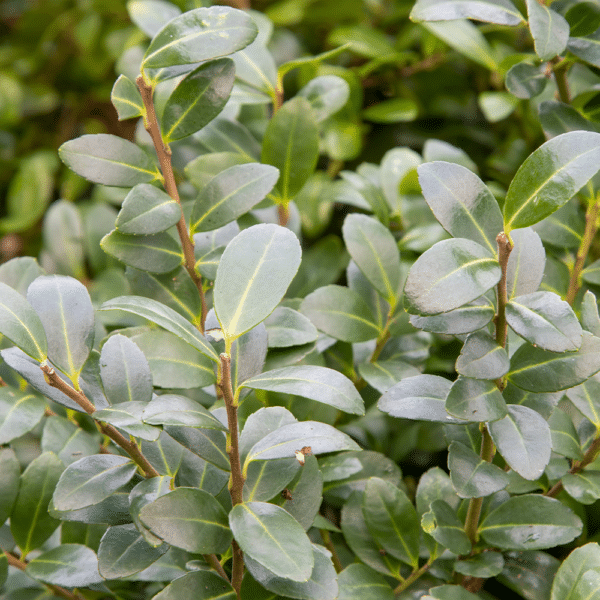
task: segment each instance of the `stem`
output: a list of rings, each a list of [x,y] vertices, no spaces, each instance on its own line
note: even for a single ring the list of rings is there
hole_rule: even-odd
[[[399,595],[405,590],[415,581],[427,571],[430,568],[431,564],[428,560],[428,562],[418,569],[412,572],[411,575],[402,582],[395,588],[393,592],[395,596]]]
[[[226,408],[228,422],[227,447],[231,469],[229,489],[233,506],[243,502],[243,495],[244,477],[242,473],[239,450],[238,421],[237,411],[238,405],[234,397],[231,378],[231,358],[229,353],[222,353],[220,357],[221,371],[221,380],[219,385],[222,392]],[[240,591],[244,570],[243,553],[234,538],[232,542],[233,559],[231,583],[240,599]]]
[[[96,422],[101,432],[106,435],[125,450],[133,460],[142,470],[146,478],[158,477],[159,473],[154,468],[142,453],[137,444],[133,441],[125,437],[113,426],[96,420]],[[94,405],[85,395],[82,391],[77,391],[60,378],[52,367],[46,364],[39,366],[44,374],[45,381],[51,386],[62,392],[82,408],[88,414],[92,416],[96,409]]]
[[[331,538],[329,531],[324,529],[320,529],[320,533],[323,540],[325,546],[330,552],[332,556],[332,562],[337,574],[342,573],[343,567]]]
[[[189,234],[177,188],[171,160],[171,149],[163,142],[153,102],[154,87],[145,80],[141,74],[136,80],[143,102],[145,110],[144,121],[145,127],[152,139],[163,177],[165,189],[169,196],[178,203],[181,209],[181,217],[177,225],[177,229],[182,246],[184,258],[184,266],[195,284],[201,299],[202,308],[201,321],[199,329],[203,334],[206,317],[208,311],[201,278],[195,267],[194,241]]]
[[[507,330],[507,324],[505,311],[507,302],[507,270],[508,260],[513,247],[507,235],[502,231],[496,238],[498,249],[498,259],[501,270],[501,278],[497,287],[497,298],[498,306],[497,313],[495,317],[496,333],[496,341],[501,348],[506,348]]]
[[[579,248],[577,252],[576,260],[570,278],[566,300],[572,306],[581,287],[580,276],[590,249],[591,245],[598,230],[598,217],[600,210],[600,199],[596,198],[588,207],[586,214],[586,223],[583,237]]]
[[[551,62],[553,65],[553,70],[558,91],[558,95],[561,102],[567,104],[571,104],[571,96],[567,77],[567,73],[570,67],[571,62],[562,60],[558,57],[555,57]]]
[[[281,204],[277,204],[278,213],[278,217],[279,225],[283,227],[287,226],[289,218],[289,210],[288,206]]]
[[[225,579],[225,580],[229,582],[229,579],[223,567],[218,559],[215,554],[204,554],[203,557],[207,563]]]

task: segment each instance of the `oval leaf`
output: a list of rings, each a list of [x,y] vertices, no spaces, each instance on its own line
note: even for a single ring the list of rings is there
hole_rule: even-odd
[[[309,319],[297,311],[287,307],[279,306],[265,321],[265,325],[268,338],[268,348],[284,348],[306,344],[317,340],[318,334],[316,329]]]
[[[600,546],[596,543],[588,543],[581,547],[573,550],[560,566],[553,581],[551,595],[551,600],[577,600],[578,597],[574,594],[574,589],[585,573],[587,571],[591,569],[600,569]]]
[[[501,377],[507,373],[510,365],[508,356],[505,349],[498,345],[488,334],[481,331],[477,331],[469,335],[466,339],[460,354],[456,362],[456,370],[459,374],[476,379],[496,379]]]
[[[452,415],[458,418],[473,422],[479,422],[492,421],[503,418],[507,413],[507,406],[501,393],[494,381],[473,379],[469,377],[458,376],[460,377],[453,383],[446,399],[446,410]]]
[[[570,33],[570,26],[563,16],[545,5],[540,4],[537,0],[526,0],[528,15],[529,28],[534,40],[534,47],[537,55],[543,61],[547,61],[564,52],[568,42]]]
[[[504,25],[518,25],[524,20],[522,16],[514,5],[508,0],[418,0],[412,10],[410,16],[411,20],[417,21],[439,21],[465,19],[471,19]]]
[[[161,429],[142,423],[142,417],[146,402],[134,401],[132,402],[121,402],[116,406],[103,409],[93,413],[93,418],[99,421],[103,421],[121,429],[132,436],[151,441],[157,440],[161,433]]]
[[[539,236],[532,228],[525,228],[516,231],[512,234],[513,248],[510,254],[507,267],[507,294],[509,299],[526,294],[532,293],[537,291],[543,278],[545,266],[545,249]]]
[[[83,544],[63,544],[45,552],[28,563],[26,572],[30,577],[49,584],[71,587],[83,587],[103,582],[98,570],[98,560],[94,551]]]
[[[236,600],[237,596],[235,591],[231,585],[219,575],[211,571],[200,570],[185,574],[168,585],[159,593],[153,597],[153,600]]]
[[[111,92],[111,101],[117,111],[119,121],[142,116],[145,112],[142,99],[139,90],[133,81],[132,81],[124,75],[120,75],[116,81]]]
[[[125,234],[152,234],[167,230],[181,219],[181,209],[178,203],[167,194],[155,186],[148,184],[138,184],[128,193],[124,200],[115,224],[116,229]]]
[[[192,399],[171,394],[164,394],[154,398],[146,407],[143,414],[143,421],[155,425],[174,425],[207,429],[215,429],[227,431],[227,427],[222,424],[217,418],[200,404]]]

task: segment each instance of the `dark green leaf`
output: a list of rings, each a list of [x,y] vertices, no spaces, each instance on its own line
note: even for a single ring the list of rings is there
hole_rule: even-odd
[[[514,405],[509,405],[506,417],[488,424],[490,434],[498,450],[509,466],[526,480],[535,480],[541,476],[550,459],[552,443],[550,429],[546,421],[535,411],[524,406]]]
[[[420,374],[419,370],[407,362],[397,359],[390,360],[382,360],[360,364],[358,368],[359,374],[374,388],[382,393],[386,392],[398,382],[408,377],[416,376]]]
[[[419,109],[418,105],[414,100],[407,98],[393,98],[368,107],[363,111],[362,115],[365,120],[377,123],[394,123],[415,121],[419,114]]]
[[[33,578],[50,584],[71,587],[85,587],[103,581],[98,571],[98,561],[95,552],[86,546],[79,544],[64,544],[45,552],[28,563],[26,573]]]
[[[142,116],[145,112],[142,99],[138,88],[131,80],[124,75],[120,75],[113,86],[111,94],[111,100],[117,112],[119,120],[125,120]]]
[[[195,135],[195,139],[199,142],[206,152],[212,153],[221,152],[232,152],[238,154],[243,158],[245,162],[256,162],[260,155],[260,147],[256,139],[246,127],[239,123],[221,118],[217,118]]]
[[[190,226],[191,233],[215,230],[238,218],[247,212],[263,199],[271,191],[279,176],[279,172],[273,167],[256,163],[248,163],[229,167],[212,178],[201,191],[194,204],[191,217]]]
[[[547,548],[567,543],[574,539],[581,533],[582,525],[581,520],[568,508],[559,501],[554,499],[539,495],[524,495],[511,498],[490,512],[485,518],[480,526],[480,532],[484,540],[489,544],[504,549],[514,549],[518,550]]]
[[[600,133],[576,131],[560,135],[548,141],[530,155],[522,164],[509,186],[504,205],[504,215],[505,229],[507,233],[514,229],[530,226],[551,214],[563,205],[597,172],[600,156]]]
[[[244,381],[242,385],[246,387],[302,396],[334,407],[345,412],[360,415],[364,414],[364,404],[353,383],[345,376],[337,371],[323,367],[306,365],[307,366],[292,366],[267,372]]]
[[[448,466],[453,487],[461,498],[478,498],[488,496],[506,487],[509,482],[508,475],[497,466],[483,460],[472,449],[454,440],[449,447]]]
[[[548,81],[543,70],[539,65],[535,65],[525,61],[512,65],[506,74],[505,83],[506,87],[511,94],[521,99],[528,99],[533,98],[541,94],[544,90]]]
[[[114,226],[123,234],[154,234],[167,230],[181,219],[181,209],[178,203],[160,189],[150,184],[138,184],[127,194]]]
[[[154,398],[146,407],[144,411],[143,418],[144,422],[156,425],[177,425],[191,427],[196,427],[206,429],[218,429],[226,432],[227,428],[223,424],[199,403],[189,398],[168,394],[164,394]]]
[[[280,306],[264,321],[268,337],[268,348],[282,348],[306,344],[314,341],[318,338],[318,333],[316,329],[309,319],[297,311],[287,307]]]
[[[30,393],[17,392],[7,386],[0,388],[0,444],[6,444],[12,440],[21,436],[31,430],[37,425],[44,415],[46,404],[43,400]]]
[[[11,448],[4,448],[0,450],[0,523],[5,523],[7,519],[11,514],[18,494],[20,482],[20,466],[15,453]]]
[[[456,369],[458,373],[464,376],[479,379],[498,379],[507,373],[509,369],[509,359],[505,349],[499,346],[488,334],[482,331],[478,331],[468,336],[464,344],[456,363]]]
[[[261,158],[261,162],[272,165],[278,168],[280,172],[280,178],[277,184],[277,189],[281,197],[281,201],[286,204],[295,196],[313,173],[316,167],[319,151],[319,140],[317,123],[308,101],[301,97],[296,97],[283,104],[270,121],[264,135]]]
[[[507,413],[507,407],[501,393],[494,382],[490,380],[479,380],[461,376],[452,384],[446,400],[446,409],[452,416],[472,422],[494,421],[503,418]]]
[[[555,101],[545,101],[540,103],[539,112],[540,122],[547,137],[551,138],[567,132],[580,130],[589,131],[597,131],[595,124],[585,118],[575,109],[572,106]]]
[[[45,420],[41,442],[42,451],[49,451],[54,452],[66,467],[84,456],[96,454],[99,450],[101,440],[99,434],[93,435],[66,418],[55,415]]]
[[[430,598],[436,600],[476,600],[478,596],[468,591],[464,588],[458,585],[446,584],[429,589],[428,593],[427,600]]]
[[[358,563],[348,565],[339,575],[338,578],[339,591],[338,600],[393,600],[394,596],[390,586],[380,574],[365,565]]]
[[[600,8],[594,3],[589,1],[587,2],[580,2],[571,6],[566,13],[565,17],[570,26],[570,35],[574,37],[580,37],[592,34],[597,30],[600,25]]]
[[[577,460],[583,459],[583,454],[578,434],[574,424],[572,418],[561,409],[556,408],[548,420],[548,425],[550,426],[552,443],[552,451],[566,457]]]
[[[169,21],[155,36],[145,54],[142,64],[142,69],[188,64],[204,61],[230,54],[245,47],[256,37],[257,29],[250,16],[242,11],[226,7],[212,7],[210,8],[198,8],[187,12]]]
[[[54,490],[64,468],[62,463],[53,452],[45,452],[31,462],[21,476],[19,492],[11,516],[11,532],[15,541],[20,548],[23,559],[31,551],[40,547],[52,534],[61,522],[48,514],[48,507]]]
[[[519,25],[524,19],[514,5],[508,0],[483,0],[476,2],[465,0],[418,0],[411,11],[410,18],[414,21],[435,21],[454,20],[467,18],[504,25]]]
[[[590,378],[580,385],[571,388],[567,390],[566,394],[569,399],[581,413],[593,423],[596,427],[600,427],[600,378],[597,374]]]
[[[211,463],[220,469],[226,471],[230,470],[229,458],[226,452],[226,442],[224,434],[220,430],[189,428],[191,427],[166,425],[164,430],[180,444],[196,455]]]
[[[433,315],[450,311],[460,307],[478,298],[495,285],[500,280],[500,268],[496,259],[484,247],[468,239],[452,239],[439,242],[419,257],[410,270],[404,287],[405,303],[408,312],[423,315]]]
[[[243,460],[254,444],[258,442],[268,434],[274,432],[282,426],[298,422],[292,413],[285,408],[281,407],[266,407],[258,410],[250,415],[245,422],[240,438],[240,455]]]
[[[129,494],[129,511],[136,527],[148,544],[154,548],[161,546],[163,543],[161,539],[155,536],[144,526],[139,517],[139,512],[143,506],[172,491],[170,485],[172,478],[168,476],[162,476],[143,480],[134,487]]]
[[[600,568],[600,548],[597,543],[589,543],[578,548],[574,549],[559,567],[552,585],[551,600],[579,600],[580,596],[575,594],[575,589],[577,585],[587,571]]]
[[[439,543],[453,552],[460,555],[469,553],[471,549],[471,543],[464,530],[464,525],[458,517],[454,509],[444,501],[439,499],[432,502],[430,506],[430,510],[423,515],[421,525],[424,531],[430,535]]]
[[[526,294],[537,292],[543,277],[545,264],[545,251],[541,240],[537,233],[530,228],[518,229],[512,234],[513,242],[513,249],[510,254],[507,267],[507,294],[509,299]]]
[[[313,570],[314,562],[312,546],[301,525],[283,509],[274,505],[260,502],[245,502],[234,507],[229,515],[229,521],[234,537],[244,552],[276,576],[300,582],[309,580]]]
[[[231,542],[231,533],[228,526],[226,512],[215,498],[207,492],[191,488],[178,488],[172,492],[160,497],[140,509],[139,517],[143,524],[147,527],[156,535],[170,544],[194,553],[224,553]]]
[[[232,59],[223,58],[217,60],[204,63],[187,75],[178,85],[168,99],[163,112],[161,123],[164,143],[168,144],[188,136],[202,128],[222,111],[229,97],[234,81],[235,68]]]
[[[505,562],[504,570],[497,578],[505,585],[523,597],[533,600],[548,600],[550,596],[550,588],[560,562],[550,554],[540,551],[532,550],[530,551],[510,551],[503,554]]]
[[[95,134],[82,136],[64,143],[59,149],[59,155],[62,161],[73,171],[92,182],[110,186],[131,187],[139,183],[150,183],[154,181],[162,181],[162,176],[155,161],[138,146],[122,138],[107,134]]]
[[[495,313],[495,309],[491,302],[485,297],[481,297],[475,301],[462,307],[446,313],[436,316],[423,317],[416,315],[410,315],[410,323],[416,328],[435,333],[440,333],[452,335],[456,335],[468,333],[481,329],[491,321]]]
[[[200,570],[188,573],[178,578],[163,589],[160,593],[153,597],[156,600],[236,600],[237,596],[231,584],[215,573],[211,571]]]
[[[504,560],[501,553],[492,551],[487,551],[473,556],[466,559],[457,561],[454,566],[456,572],[472,577],[489,578],[494,577],[502,572],[504,565]]]
[[[552,392],[571,388],[585,381],[600,369],[600,340],[587,332],[583,332],[581,347],[577,352],[555,353],[544,350],[525,344],[519,347],[511,359],[511,368],[507,378],[518,387],[532,392]]]
[[[243,490],[243,501],[267,501],[272,499],[278,494],[282,492],[296,475],[300,467],[299,462],[295,459],[287,458],[282,459],[258,461],[254,461],[249,464],[246,473],[246,478]]]
[[[276,307],[285,293],[299,266],[301,258],[301,250],[297,237],[289,230],[272,224],[261,224],[249,228],[237,235],[227,247],[219,264],[214,290],[214,305],[227,345],[266,318]]]
[[[8,575],[8,561],[5,553],[1,551],[0,556],[0,586],[3,587],[7,579]]]
[[[600,498],[600,473],[592,470],[585,471],[585,470],[574,474],[570,473],[565,474],[561,480],[564,488],[567,493],[580,503],[586,505],[592,504]]]
[[[106,455],[96,455],[85,457],[68,466],[62,474],[54,492],[53,503],[56,510],[61,511],[73,511],[97,504],[129,482],[136,473],[137,465],[128,457],[108,454]]]
[[[137,401],[130,402],[120,402],[115,406],[96,411],[92,416],[97,420],[102,421],[110,424],[124,431],[132,436],[151,441],[157,440],[161,432],[159,428],[148,425],[142,422],[143,412],[148,403]]]
[[[541,60],[549,60],[564,52],[569,38],[570,28],[568,23],[564,17],[545,5],[541,5],[537,0],[526,0],[529,22],[529,26],[534,42],[534,46],[536,53]]]

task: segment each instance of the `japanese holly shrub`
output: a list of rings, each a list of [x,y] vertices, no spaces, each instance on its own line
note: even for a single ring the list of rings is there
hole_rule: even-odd
[[[540,104],[540,121],[548,139],[527,156],[506,182],[485,186],[468,154],[451,145],[428,140],[421,155],[405,146],[389,150],[381,161],[342,171],[342,132],[360,130],[360,105],[349,71],[333,63],[356,51],[357,32],[346,31],[348,46],[276,65],[267,45],[273,26],[263,14],[219,6],[181,10],[163,1],[129,2],[131,18],[151,40],[128,56],[137,73],[118,77],[111,96],[120,119],[139,119],[135,143],[109,134],[85,135],[62,144],[58,156],[74,172],[97,185],[95,193],[120,201],[119,213],[106,203],[88,208],[86,245],[82,241],[83,218],[72,202],[56,201],[46,216],[42,265],[31,258],[15,258],[0,267],[1,386],[0,391],[0,576],[7,598],[83,598],[376,600],[425,598],[443,600],[504,597],[568,600],[600,597],[600,548],[590,534],[600,493],[597,457],[600,450],[600,320],[594,291],[600,282],[592,244],[598,227],[600,136],[592,117],[599,10],[590,2],[525,3],[418,0],[410,16],[445,41],[472,40],[462,48],[481,58],[487,40],[469,18],[529,33],[536,54],[498,58],[490,45],[486,67],[505,80],[509,91],[485,98],[486,115],[543,94],[545,61],[561,99]],[[359,209],[345,216],[339,236],[325,236],[302,252],[300,226],[318,236],[333,201]],[[443,451],[443,463],[405,477],[397,464],[427,451],[427,461]],[[398,113],[398,102],[364,112],[373,121]],[[303,86],[283,92],[284,75],[299,69]],[[321,153],[330,160],[327,173],[317,169]],[[570,99],[574,84],[586,98]],[[89,267],[97,277],[81,282]]]

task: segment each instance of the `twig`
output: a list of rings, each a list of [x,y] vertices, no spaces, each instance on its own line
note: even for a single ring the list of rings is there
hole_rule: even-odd
[[[207,563],[225,579],[225,580],[229,582],[229,579],[223,567],[218,559],[215,554],[204,554],[203,557]]]
[[[340,560],[334,545],[331,539],[330,533],[325,529],[320,529],[320,533],[324,543],[325,547],[328,549],[332,556],[332,562],[337,574],[342,573],[343,567]]]

